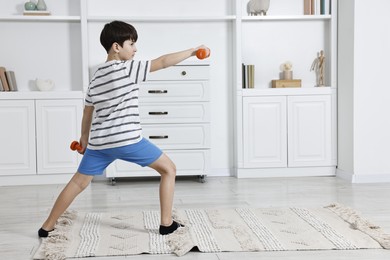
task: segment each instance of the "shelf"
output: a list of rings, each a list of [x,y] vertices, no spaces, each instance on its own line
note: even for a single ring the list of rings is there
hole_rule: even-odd
[[[54,21],[63,22],[80,22],[81,18],[80,16],[66,16],[46,15],[38,16],[28,15],[11,15],[7,16],[0,16],[0,21],[41,21],[56,22]]]
[[[91,22],[105,22],[115,20],[129,21],[136,22],[209,22],[230,21],[234,21],[237,17],[233,15],[228,15],[226,16],[170,16],[131,16],[88,16],[87,20]]]
[[[316,20],[331,20],[332,16],[330,15],[294,15],[288,16],[282,15],[284,16],[244,16],[242,17],[242,21],[286,21],[290,20],[303,21],[307,20],[311,21]]]
[[[243,97],[260,96],[286,95],[328,95],[332,94],[333,89],[329,87],[312,87],[308,88],[275,88],[253,89],[244,89],[238,90],[238,93],[241,93]]]
[[[82,91],[29,91],[18,91],[14,92],[0,92],[0,100],[20,100],[41,99],[77,99],[84,98],[84,95]]]

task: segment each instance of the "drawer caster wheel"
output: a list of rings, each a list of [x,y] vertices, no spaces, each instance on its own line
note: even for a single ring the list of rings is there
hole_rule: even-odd
[[[199,174],[198,179],[200,183],[205,183],[206,181],[206,175],[200,175]]]
[[[112,186],[115,186],[116,184],[116,179],[114,178],[110,178],[110,182]]]

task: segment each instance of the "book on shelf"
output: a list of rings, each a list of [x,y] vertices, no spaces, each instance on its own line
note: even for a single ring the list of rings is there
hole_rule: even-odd
[[[331,13],[331,4],[332,0],[320,0],[320,14],[323,15],[330,15]]]
[[[4,67],[0,67],[0,78],[2,85],[3,91],[10,91],[10,90],[7,80],[6,75],[6,71]]]
[[[255,71],[255,66],[253,65],[247,65],[248,67],[248,88],[254,88],[255,82],[254,83]]]
[[[15,75],[14,71],[8,71],[4,68],[6,67],[0,67],[0,91],[17,91],[17,87]]]
[[[6,76],[7,82],[9,86],[9,91],[17,91],[17,87],[15,75],[14,71],[7,71],[5,72]]]
[[[311,12],[311,1],[313,0],[304,0],[304,15],[309,15],[313,14]]]
[[[304,15],[326,15],[331,14],[331,1],[333,0],[304,0]]]
[[[247,85],[246,80],[246,67],[244,63],[242,63],[242,88],[246,88],[246,83]]]
[[[245,88],[254,88],[255,82],[255,65],[248,65],[242,64],[242,87]]]
[[[318,0],[311,0],[310,6],[311,10],[311,15],[315,15],[316,11],[316,1]]]
[[[325,9],[325,0],[320,0],[320,13],[321,15],[325,15],[326,14]]]

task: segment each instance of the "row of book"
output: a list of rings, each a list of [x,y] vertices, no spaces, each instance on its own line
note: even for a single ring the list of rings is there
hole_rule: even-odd
[[[242,64],[242,87],[245,88],[254,88],[255,84],[255,65],[248,65]]]
[[[17,91],[17,87],[15,75],[14,71],[9,71],[4,68],[5,67],[0,67],[0,91]]]
[[[307,15],[330,15],[331,13],[331,6],[332,0],[304,0],[304,14]]]

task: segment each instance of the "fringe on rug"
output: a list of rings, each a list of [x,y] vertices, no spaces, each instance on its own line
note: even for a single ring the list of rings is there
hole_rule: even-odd
[[[375,240],[385,249],[390,249],[390,234],[386,234],[380,227],[371,223],[365,219],[362,218],[358,212],[351,208],[342,205],[338,203],[333,203],[324,207],[330,210],[340,217],[345,221],[350,224],[353,229],[359,230],[365,233],[371,237]]]
[[[49,237],[45,238],[43,242],[43,248],[45,259],[50,260],[62,260],[66,259],[65,252],[70,241],[70,234],[69,229],[71,229],[73,222],[77,217],[76,211],[66,211],[58,220],[55,226],[55,230],[51,232]]]
[[[189,227],[185,226],[178,229],[173,233],[167,236],[167,243],[172,252],[178,256],[182,256],[189,252],[190,250],[196,246],[196,245],[193,241],[189,231]]]
[[[196,246],[192,238],[189,229],[190,231],[190,224],[182,219],[181,217],[175,209],[173,212],[173,218],[179,223],[184,225],[184,227],[179,227],[176,231],[169,235],[167,235],[167,243],[172,252],[178,256],[182,256],[189,252],[190,250]]]

